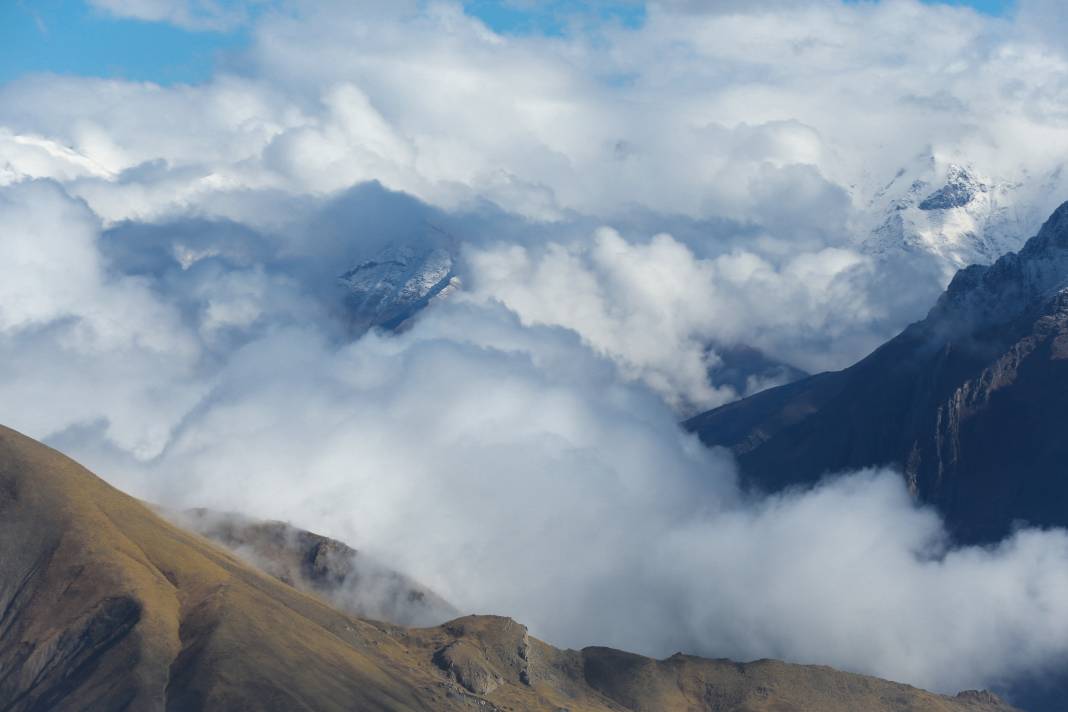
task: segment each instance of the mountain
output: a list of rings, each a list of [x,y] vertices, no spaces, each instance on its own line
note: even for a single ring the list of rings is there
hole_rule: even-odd
[[[1016,179],[998,179],[985,176],[974,167],[942,161],[932,155],[921,156],[899,169],[891,180],[871,190],[869,196],[856,195],[869,224],[859,232],[864,236],[859,248],[878,259],[908,259],[928,262],[948,280],[956,270],[974,264],[990,264],[1002,255],[1020,248],[1027,236],[1033,234],[1061,191],[1062,173],[1060,167],[1044,176],[1021,175]]]
[[[318,596],[345,613],[407,626],[437,624],[460,615],[458,610],[434,592],[369,556],[339,541],[297,528],[285,522],[257,520],[237,513],[223,513],[202,509],[196,509],[168,515],[172,521],[221,545],[262,571],[302,591]]]
[[[504,617],[470,616],[434,628],[410,629],[348,616],[252,567],[203,538],[167,523],[142,503],[118,491],[63,455],[11,430],[0,428],[0,709],[4,712],[262,710],[433,710],[660,711],[683,710],[812,712],[881,711],[948,712],[1008,712],[1012,709],[988,693],[970,692],[951,698],[884,681],[825,668],[766,661],[744,664],[676,655],[661,662],[608,649],[558,650],[530,636],[525,627]]]
[[[434,299],[443,297],[459,286],[458,278],[453,274],[454,259],[448,250],[430,245],[396,244],[388,247],[372,258],[360,263],[340,276],[340,280],[346,289],[346,307],[352,328],[359,332],[374,327],[389,329],[398,329]]]
[[[1040,526],[1068,526],[1068,440],[1063,437],[1062,418],[1068,403],[1068,202],[1059,208],[1019,253],[1006,254],[990,266],[975,265],[960,271],[925,319],[914,324],[859,363],[840,372],[819,374],[697,416],[686,423],[707,444],[728,447],[737,455],[743,477],[749,484],[767,491],[812,482],[828,473],[874,466],[892,466],[902,471],[914,495],[940,509],[956,538],[969,543],[999,540],[1020,521]]]

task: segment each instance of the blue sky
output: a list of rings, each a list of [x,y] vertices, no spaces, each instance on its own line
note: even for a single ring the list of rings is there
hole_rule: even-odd
[[[239,48],[248,41],[247,31],[221,32],[191,32],[165,24],[115,18],[88,7],[84,0],[0,0],[0,83],[36,72],[115,77],[164,83],[197,82],[206,79],[228,51]],[[587,22],[618,22],[628,26],[640,25],[645,13],[640,3],[615,0],[545,0],[536,3],[513,0],[469,0],[467,9],[499,32],[518,34],[542,33],[559,34],[580,17]],[[941,0],[950,4],[969,5],[987,13],[1002,14],[1010,8],[1013,0]]]
[[[981,11],[993,14],[1002,14],[1008,11],[1014,3],[1013,0],[944,0],[945,4],[960,5],[969,5]]]
[[[88,7],[83,0],[0,0],[0,81],[6,81],[31,72],[40,72],[117,77],[166,83],[198,81],[210,75],[221,52],[243,45],[247,38],[244,33],[189,32],[167,24],[116,19]]]

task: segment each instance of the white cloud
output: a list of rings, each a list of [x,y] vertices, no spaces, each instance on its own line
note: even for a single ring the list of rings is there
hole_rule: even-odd
[[[863,334],[864,326],[877,321],[877,305],[866,304],[863,284],[873,270],[869,259],[837,247],[795,255],[778,266],[751,252],[735,251],[712,259],[698,260],[689,248],[664,233],[645,244],[631,244],[614,231],[604,227],[588,242],[565,246],[553,243],[534,250],[515,245],[499,245],[471,251],[468,257],[472,267],[471,292],[474,298],[499,301],[518,313],[525,323],[563,326],[575,331],[596,351],[616,361],[625,377],[644,381],[682,412],[711,408],[740,396],[732,390],[714,387],[708,373],[717,363],[714,347],[748,344],[805,369],[825,362],[826,343],[804,344],[808,333],[835,338],[849,333],[858,344],[839,344],[838,351],[845,360],[858,358],[878,341],[878,334]]]
[[[117,444],[141,456],[152,456],[163,447],[179,417],[198,399],[201,385],[190,381],[198,352],[172,306],[157,299],[138,278],[108,276],[97,249],[98,219],[82,204],[69,198],[57,185],[46,182],[28,182],[0,189],[0,223],[3,227],[0,254],[3,271],[0,290],[0,346],[6,365],[0,380],[0,398],[16,406],[7,411],[5,419],[11,426],[39,433],[53,433],[72,426],[106,420],[107,435]]]
[[[26,135],[14,134],[5,129],[0,129],[0,185],[6,185],[28,177],[50,177],[57,180],[70,181],[82,176],[113,177],[108,170],[74,151],[51,140],[30,134]]]
[[[90,5],[118,17],[153,22],[164,22],[195,31],[216,31],[231,30],[248,20],[247,6],[255,4],[255,0],[240,0],[236,2],[228,0],[88,0]]]
[[[176,506],[203,505],[283,518],[349,541],[429,584],[463,610],[512,614],[531,626],[533,633],[561,645],[609,644],[660,656],[679,650],[746,660],[766,656],[829,664],[947,691],[992,685],[1056,667],[1068,656],[1068,534],[1023,530],[996,548],[949,548],[938,516],[913,504],[899,474],[866,472],[826,483],[814,489],[750,502],[735,489],[732,464],[723,453],[709,452],[678,429],[670,412],[644,391],[619,384],[610,369],[564,330],[524,326],[501,308],[453,303],[398,337],[370,336],[343,348],[330,347],[306,330],[277,332],[236,352],[193,417],[187,418],[163,457],[147,465],[110,464],[123,483]]]
[[[108,216],[120,217],[124,201],[130,213],[144,218],[169,207],[199,205],[215,190],[272,187],[298,192],[335,190],[368,176],[447,208],[484,197],[534,218],[559,218],[572,211],[613,219],[633,207],[697,217],[726,216],[788,231],[793,224],[823,240],[844,240],[851,218],[901,168],[933,153],[942,162],[958,160],[1009,181],[1052,171],[1068,144],[1063,118],[1065,57],[1026,40],[1035,22],[995,20],[964,9],[899,0],[842,6],[832,1],[762,5],[761,12],[725,12],[722,4],[684,10],[676,2],[652,6],[646,26],[557,39],[499,36],[452,3],[295,3],[289,12],[267,12],[256,25],[246,78],[220,76],[201,87],[162,88],[138,84],[61,79],[5,87],[0,119],[17,133],[40,132],[113,172],[151,161],[196,168],[165,190],[105,206],[106,194],[122,188],[111,183],[78,189]]]

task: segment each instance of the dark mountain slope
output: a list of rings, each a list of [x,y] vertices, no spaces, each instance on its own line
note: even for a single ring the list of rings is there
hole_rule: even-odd
[[[973,266],[959,272],[929,315],[849,369],[810,377],[697,416],[686,423],[706,444],[726,446],[737,454],[745,480],[768,491],[812,482],[829,473],[872,466],[894,466],[902,471],[915,495],[941,509],[954,533],[963,541],[998,540],[1019,520],[1038,525],[1068,525],[1068,439],[1064,436],[1068,399],[1068,292],[1068,203],[1057,210],[1020,253],[1006,255],[989,267]]]
[[[0,712],[263,710],[545,710],[560,711],[691,710],[793,712],[1010,712],[1010,708],[983,692],[949,698],[872,678],[822,668],[763,661],[746,665],[681,656],[659,661],[600,648],[563,652],[528,636],[526,628],[506,618],[471,616],[435,628],[407,629],[350,617],[245,564],[204,539],[166,523],[140,502],[115,490],[63,455],[12,431],[0,427]]]

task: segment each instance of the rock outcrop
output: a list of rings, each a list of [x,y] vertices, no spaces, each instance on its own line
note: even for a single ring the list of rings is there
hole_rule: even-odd
[[[168,515],[171,520],[220,544],[259,569],[302,591],[316,595],[347,614],[408,626],[423,626],[439,624],[459,615],[459,611],[435,592],[342,542],[297,528],[285,522],[257,520],[240,514],[197,509]]]

